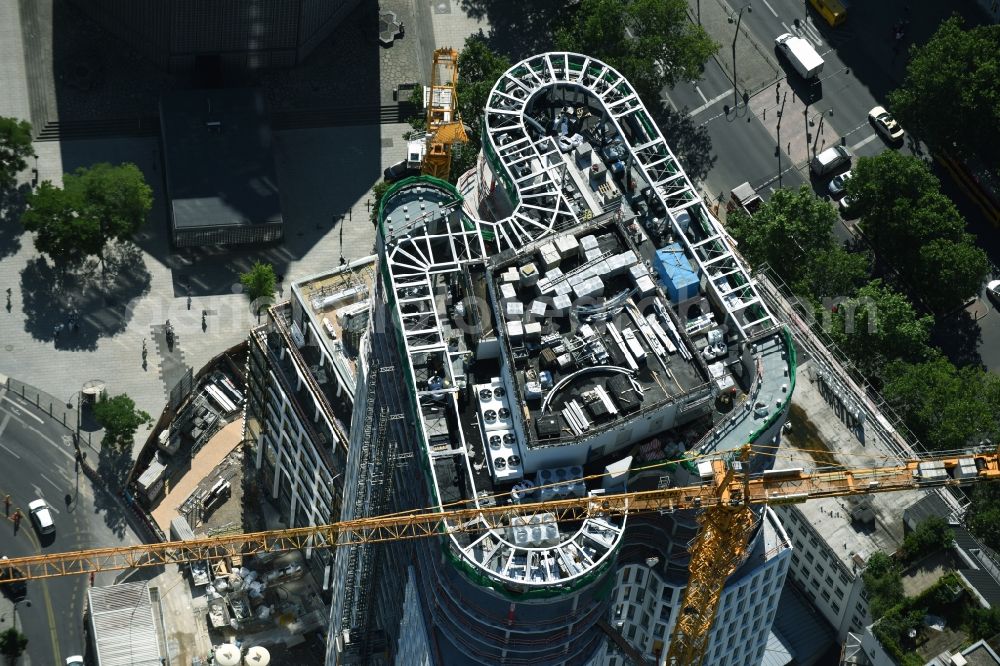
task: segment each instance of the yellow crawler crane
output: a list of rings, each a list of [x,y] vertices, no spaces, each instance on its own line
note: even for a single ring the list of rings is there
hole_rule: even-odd
[[[466,144],[468,140],[458,109],[457,93],[458,67],[458,51],[451,48],[441,48],[434,51],[429,98],[426,103],[427,113],[426,118],[427,148],[422,167],[422,174],[448,180],[451,166],[453,147],[457,144]]]
[[[543,521],[578,521],[585,517],[614,516],[676,510],[701,510],[699,531],[691,550],[689,581],[668,654],[668,663],[677,666],[696,666],[702,664],[724,584],[746,554],[749,538],[757,520],[751,506],[804,502],[812,499],[964,485],[1000,479],[1000,450],[925,457],[877,467],[813,471],[800,468],[770,471],[755,475],[746,474],[751,448],[748,444],[739,453],[739,459],[712,460],[713,479],[697,485],[523,504],[504,504],[505,494],[495,496],[500,502],[492,507],[468,508],[466,500],[449,504],[442,510],[420,510],[311,527],[222,536],[185,541],[49,554],[0,560],[0,582],[134,568],[291,550],[439,536],[451,532],[481,532],[487,529],[506,529],[512,517],[549,514]],[[769,455],[759,449],[752,450],[755,455]]]

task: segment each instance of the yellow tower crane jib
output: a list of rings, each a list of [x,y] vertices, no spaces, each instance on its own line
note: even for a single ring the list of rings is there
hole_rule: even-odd
[[[44,554],[0,560],[0,581],[4,582],[233,557],[308,548],[333,548],[348,545],[507,529],[513,516],[534,516],[544,522],[577,522],[586,517],[609,517],[678,510],[700,510],[698,534],[692,546],[689,579],[666,662],[676,666],[702,664],[726,580],[747,557],[749,539],[760,520],[752,507],[785,502],[803,502],[812,499],[967,485],[1000,480],[1000,450],[985,450],[889,462],[873,467],[813,471],[801,468],[749,472],[750,445],[740,450],[739,461],[712,460],[712,479],[707,483],[511,505],[507,501],[510,493],[497,494],[494,506],[475,506],[463,501],[432,508],[359,519],[327,525],[211,537],[185,541]],[[754,449],[754,455],[774,455],[763,449]],[[600,479],[600,473],[586,480]]]

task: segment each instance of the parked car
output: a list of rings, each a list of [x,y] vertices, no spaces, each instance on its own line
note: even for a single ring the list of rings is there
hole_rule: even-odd
[[[406,159],[391,165],[384,170],[384,179],[388,182],[395,182],[410,176],[419,175],[420,171],[411,167]]]
[[[75,655],[67,658],[65,664],[67,666],[84,666],[84,660],[82,655]]]
[[[905,133],[899,124],[889,112],[883,106],[875,106],[869,113],[869,120],[874,126],[877,132],[886,140],[892,142],[897,142],[902,141]]]
[[[19,602],[26,598],[27,594],[27,583],[23,580],[18,580],[10,581],[9,578],[19,578],[23,576],[23,572],[13,567],[0,573],[0,588],[2,588],[4,595],[13,602]],[[9,559],[5,554],[0,560],[7,560]]]
[[[858,212],[855,206],[856,202],[856,198],[846,195],[838,201],[838,204],[841,215],[844,219],[851,219],[857,216]]]
[[[853,154],[844,146],[838,145],[826,149],[815,156],[810,163],[810,169],[815,176],[819,177],[823,177],[835,172],[842,167],[850,163]]]
[[[1000,280],[992,280],[987,285],[987,295],[992,298],[997,302],[1000,303]]]
[[[52,511],[50,507],[44,499],[37,499],[29,503],[28,509],[35,526],[39,533],[45,535],[55,533],[55,528]]]
[[[834,177],[829,184],[828,189],[832,196],[837,197],[845,193],[847,181],[853,176],[852,171],[848,171]]]

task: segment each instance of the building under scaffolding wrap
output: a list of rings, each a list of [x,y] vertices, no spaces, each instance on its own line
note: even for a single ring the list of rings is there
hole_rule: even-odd
[[[352,427],[344,510],[369,512],[382,506],[378,489],[391,475],[395,497],[408,490],[417,507],[488,506],[699,482],[712,469],[688,458],[692,454],[730,456],[745,443],[772,444],[780,432],[794,385],[795,356],[790,337],[768,310],[751,279],[629,83],[612,68],[583,54],[547,53],[516,64],[493,86],[482,120],[483,149],[477,164],[454,185],[423,176],[396,183],[383,197],[379,213],[377,275],[369,335],[380,375],[389,367],[396,381],[358,384],[355,416],[366,423]],[[398,589],[406,578],[405,629],[359,621],[372,607],[367,589],[346,590],[334,613],[328,664],[351,661],[350,638],[376,629],[412,640],[414,625],[427,628],[426,647],[399,643],[395,657],[407,663],[557,664],[622,663],[629,656],[663,661],[688,579],[688,545],[697,532],[697,514],[679,513],[618,519],[584,516],[576,522],[523,522],[412,543],[416,566],[360,550],[336,562],[356,585],[366,580],[366,560],[395,572]],[[749,541],[719,599],[719,619],[706,638],[707,664],[753,664],[763,655],[787,566],[787,537],[771,511],[754,513]],[[370,463],[379,446],[383,407],[400,420],[388,438],[398,455],[409,456],[405,475]],[[746,463],[754,471],[767,469],[772,458],[752,453]],[[679,462],[649,470],[649,464],[664,459]],[[656,253],[671,247],[669,266]]]

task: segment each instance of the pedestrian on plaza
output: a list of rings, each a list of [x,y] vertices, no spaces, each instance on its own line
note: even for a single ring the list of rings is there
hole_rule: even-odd
[[[19,528],[21,520],[21,514],[19,510],[15,510],[12,518],[13,520],[15,533]]]

